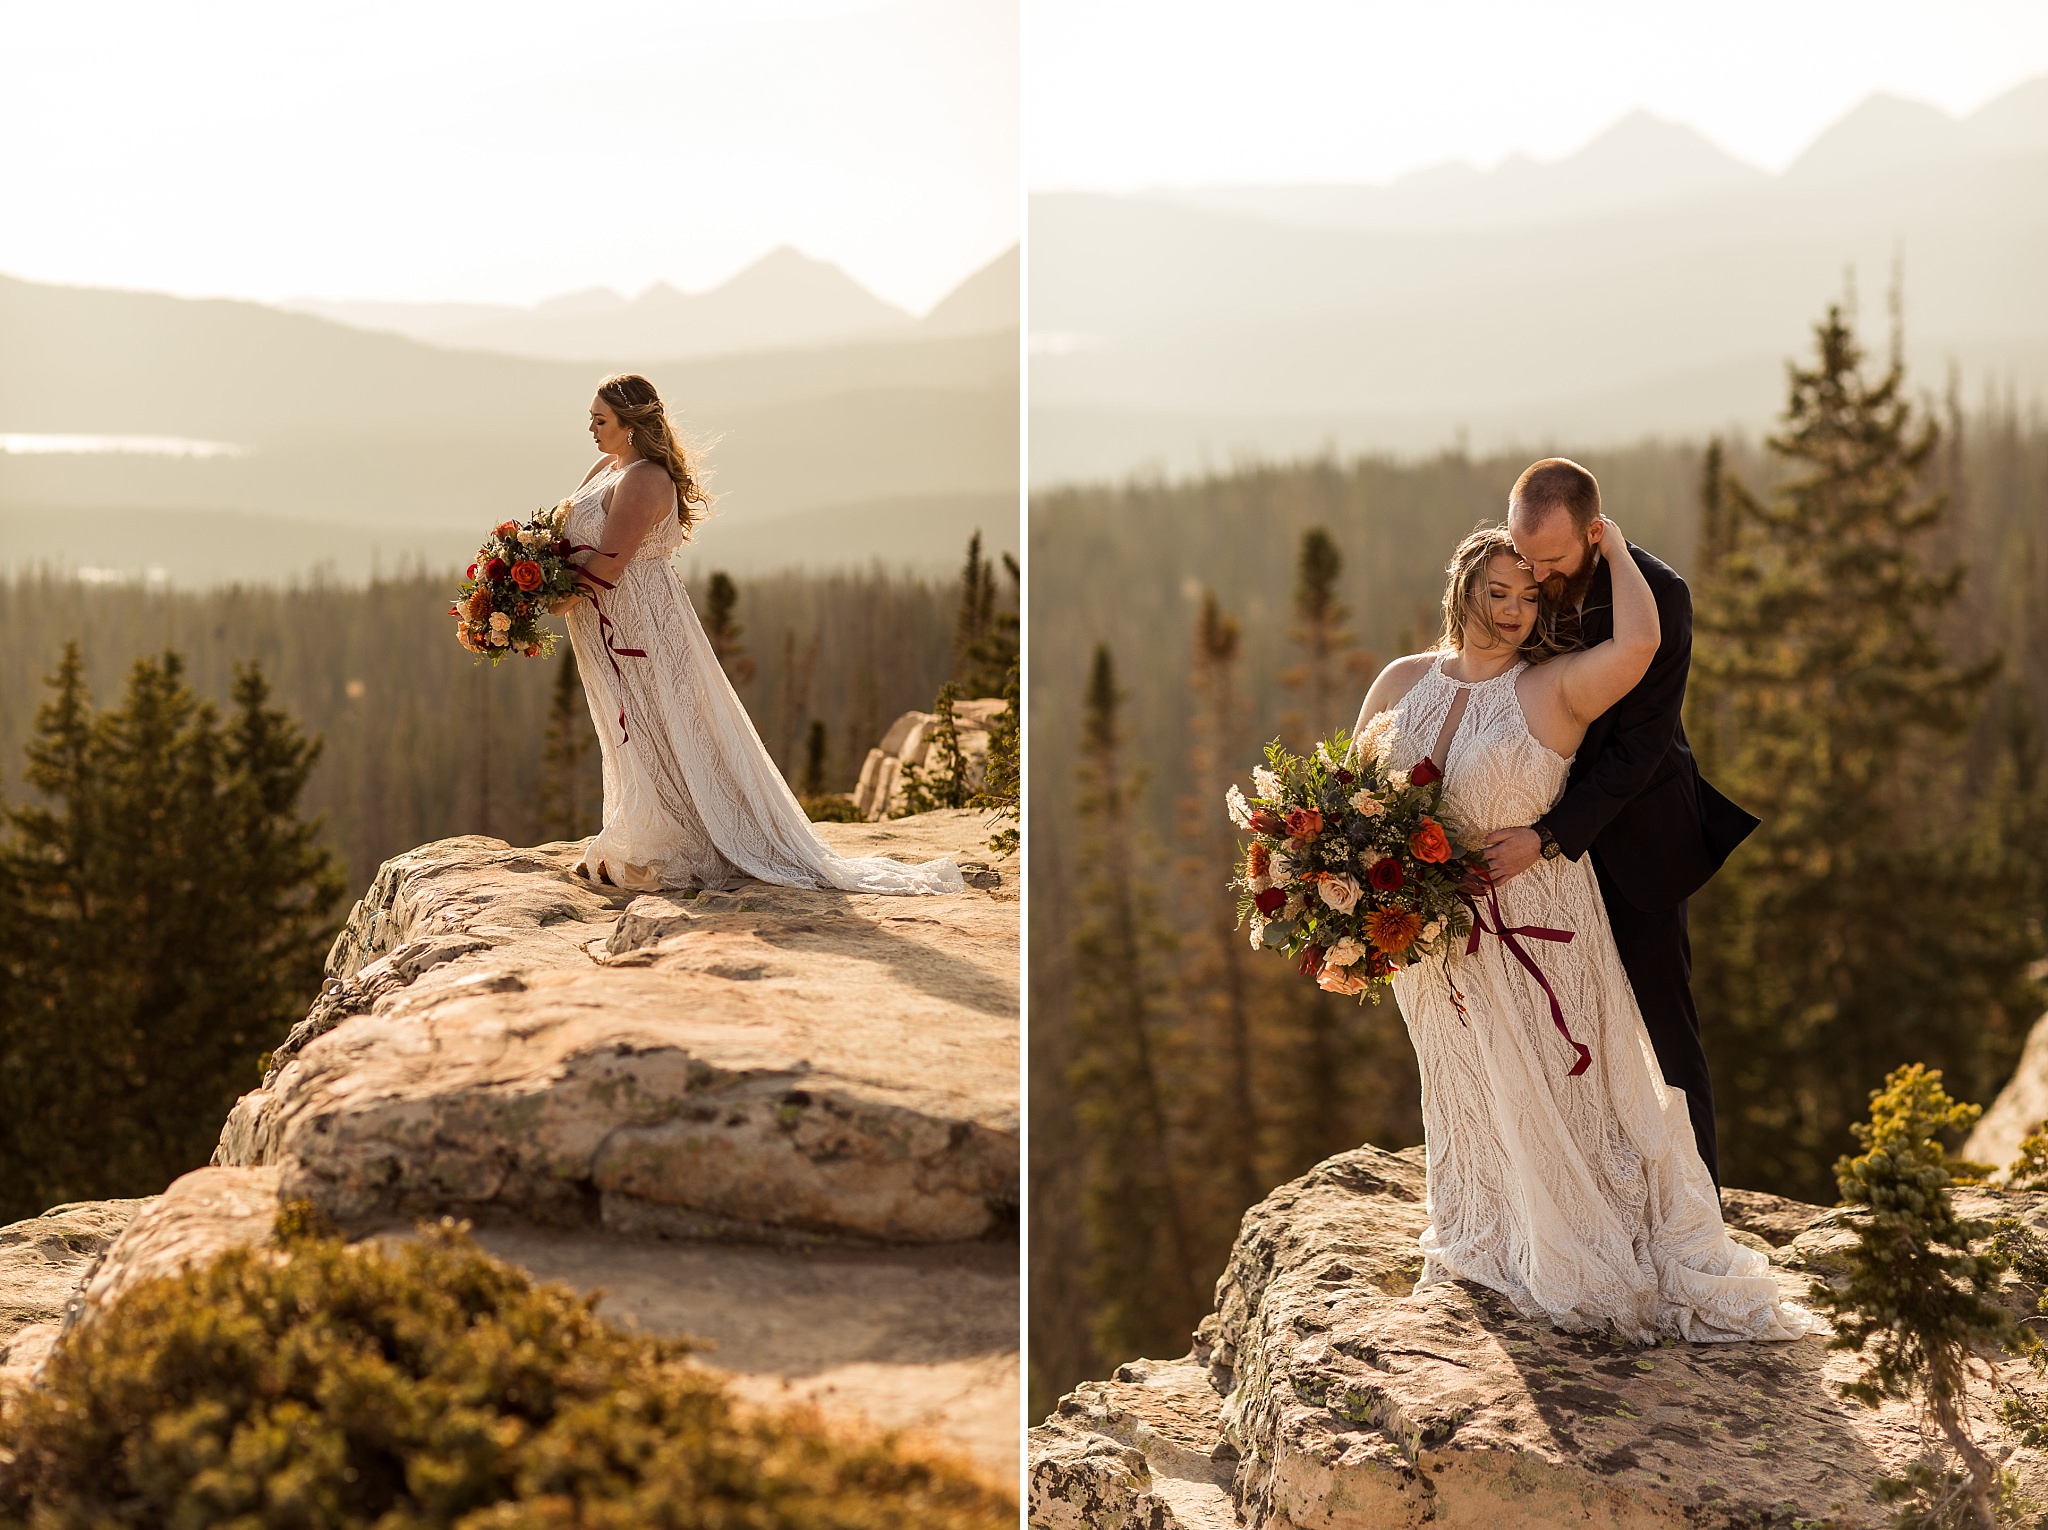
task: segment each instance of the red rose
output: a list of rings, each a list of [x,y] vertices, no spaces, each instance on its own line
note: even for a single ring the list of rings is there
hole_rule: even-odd
[[[521,590],[531,593],[540,587],[544,579],[543,571],[537,562],[527,559],[512,566],[511,573],[512,580]]]
[[[503,559],[493,556],[485,566],[485,577],[490,580],[497,580],[503,578],[507,571],[507,566]]]
[[[476,577],[476,564],[473,562],[467,567],[465,577],[472,580]]]
[[[1319,975],[1324,965],[1325,948],[1318,944],[1310,944],[1302,953],[1298,971],[1304,976],[1315,977]]]
[[[1311,839],[1322,831],[1323,821],[1319,811],[1312,808],[1293,808],[1286,813],[1284,823],[1287,836],[1297,840]]]
[[[567,557],[572,549],[572,544],[565,538],[561,538],[554,543],[552,551],[556,557]]]
[[[1425,787],[1442,779],[1442,772],[1429,757],[1425,757],[1411,770],[1410,779],[1412,786]]]
[[[1286,893],[1279,887],[1268,887],[1254,896],[1254,904],[1263,916],[1270,918],[1279,912],[1286,902]]]
[[[1374,889],[1383,892],[1397,891],[1403,886],[1405,879],[1401,865],[1396,858],[1386,857],[1374,863],[1367,871],[1367,880]]]
[[[1336,773],[1336,777],[1341,784],[1350,785],[1357,779],[1353,773],[1344,769],[1339,769]]]
[[[1277,837],[1285,832],[1285,824],[1278,816],[1265,809],[1253,810],[1250,819],[1250,826],[1255,833]]]
[[[1441,863],[1449,860],[1453,851],[1441,826],[1434,821],[1424,818],[1423,827],[1410,837],[1410,850],[1418,860],[1429,863]]]

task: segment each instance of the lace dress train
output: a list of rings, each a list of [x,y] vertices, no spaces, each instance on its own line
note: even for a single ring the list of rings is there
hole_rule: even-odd
[[[1683,1093],[1666,1085],[1616,948],[1590,860],[1543,859],[1496,890],[1506,925],[1573,931],[1570,942],[1522,940],[1554,990],[1573,1037],[1591,1050],[1590,1067],[1571,1077],[1578,1055],[1556,1026],[1542,988],[1495,935],[1483,935],[1476,953],[1407,967],[1392,984],[1419,1060],[1426,1143],[1429,1226],[1422,1236],[1423,1284],[1454,1278],[1473,1281],[1504,1294],[1522,1313],[1578,1332],[1610,1329],[1641,1343],[1671,1334],[1690,1340],[1796,1339],[1820,1326],[1817,1317],[1781,1300],[1765,1255],[1732,1241],[1724,1227],[1715,1188],[1695,1146]],[[1531,822],[1560,796],[1571,764],[1529,734],[1516,686],[1527,665],[1480,684],[1451,680],[1439,660],[1396,706],[1380,747],[1390,769],[1410,769],[1434,747],[1461,692],[1469,694],[1443,761],[1446,816],[1470,836]]]
[[[912,866],[891,859],[843,857],[822,842],[761,741],[717,658],[669,557],[684,540],[681,522],[672,514],[648,536],[599,605],[612,630],[609,647],[597,605],[581,601],[566,619],[602,752],[604,826],[584,854],[593,875],[601,862],[612,882],[630,889],[720,887],[745,877],[773,884],[888,894],[949,894],[965,887],[961,871],[950,858]],[[609,492],[623,471],[614,467],[589,480],[573,497],[566,532],[572,542],[602,547]],[[620,649],[639,649],[645,657],[616,655]]]

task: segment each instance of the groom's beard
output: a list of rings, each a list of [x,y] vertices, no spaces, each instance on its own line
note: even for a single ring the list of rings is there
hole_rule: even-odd
[[[1598,567],[1597,554],[1589,547],[1584,563],[1577,574],[1554,573],[1541,583],[1541,593],[1561,611],[1576,614],[1582,606]]]

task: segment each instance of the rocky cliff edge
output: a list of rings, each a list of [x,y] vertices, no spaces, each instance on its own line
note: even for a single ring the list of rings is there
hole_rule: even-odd
[[[1558,1331],[1523,1318],[1495,1294],[1461,1282],[1413,1290],[1421,1266],[1415,1240],[1426,1223],[1421,1149],[1391,1153],[1368,1147],[1330,1159],[1251,1209],[1191,1355],[1172,1361],[1133,1360],[1108,1380],[1078,1386],[1030,1436],[1030,1523],[1048,1530],[1373,1530],[1583,1526],[1589,1527],[1887,1526],[1894,1511],[1872,1495],[1880,1476],[1900,1473],[1923,1448],[1918,1421],[1905,1404],[1869,1410],[1839,1395],[1858,1363],[1817,1336],[1788,1344],[1636,1344]],[[1801,1300],[1811,1281],[1834,1273],[1853,1238],[1835,1211],[1751,1192],[1725,1192],[1726,1217],[1742,1241],[1768,1249],[1786,1297]],[[1968,1215],[2016,1214],[2035,1228],[2048,1227],[2048,1195],[1971,1191],[1957,1197]],[[2033,1499],[2048,1497],[2048,1459],[2021,1448],[2006,1461]],[[1971,1398],[1979,1439],[1996,1440],[1991,1386],[1981,1380]],[[2017,1360],[2001,1368],[2000,1384],[2034,1390],[2034,1374]],[[2036,1292],[2013,1284],[2010,1300],[2029,1312]]]
[[[895,898],[747,885],[725,893],[630,895],[571,876],[579,845],[520,849],[476,836],[436,842],[387,863],[336,939],[323,992],[225,1124],[213,1166],[185,1176],[157,1198],[66,1207],[0,1230],[0,1379],[27,1384],[67,1322],[88,1321],[135,1281],[267,1236],[280,1199],[309,1198],[356,1236],[404,1236],[419,1216],[471,1217],[482,1245],[543,1277],[606,1293],[601,1309],[622,1321],[702,1338],[741,1394],[766,1402],[809,1400],[877,1424],[932,1433],[1007,1475],[1016,1455],[1019,951],[1016,861],[991,858],[981,813],[947,812],[876,824],[817,826],[838,850],[917,861],[950,853],[967,868],[968,892],[939,898]]]

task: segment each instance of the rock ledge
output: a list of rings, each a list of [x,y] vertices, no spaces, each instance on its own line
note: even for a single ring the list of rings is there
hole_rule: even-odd
[[[1819,1520],[1842,1526],[1887,1526],[1893,1513],[1870,1490],[1919,1455],[1920,1437],[1910,1408],[1863,1409],[1838,1394],[1857,1364],[1818,1336],[1787,1344],[1637,1346],[1609,1338],[1564,1334],[1522,1318],[1500,1297],[1462,1282],[1415,1290],[1425,1182],[1419,1149],[1394,1154],[1368,1147],[1330,1159],[1251,1209],[1192,1353],[1176,1362],[1137,1361],[1067,1396],[1029,1441],[1031,1524],[1193,1530],[1238,1524],[1266,1530],[1393,1530],[1397,1527],[1752,1526]],[[1832,1272],[1850,1235],[1833,1210],[1732,1190],[1726,1211],[1745,1242],[1768,1248],[1788,1298]],[[2048,1228],[2048,1196],[1973,1192],[1958,1197],[1972,1215],[2014,1214]],[[2007,1461],[2031,1497],[2048,1496],[2048,1460],[2022,1449]],[[1989,1387],[1972,1396],[1981,1438],[1995,1438]],[[2038,1384],[2023,1362],[2009,1364],[2000,1382],[2032,1390]],[[2034,1292],[2015,1286],[2011,1300],[2030,1309]]]

